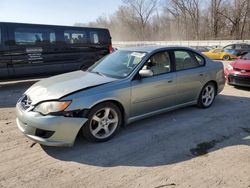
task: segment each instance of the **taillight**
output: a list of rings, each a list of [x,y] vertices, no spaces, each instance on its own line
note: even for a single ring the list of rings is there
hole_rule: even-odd
[[[109,47],[109,53],[112,53],[113,52],[112,43],[110,43],[108,49]]]

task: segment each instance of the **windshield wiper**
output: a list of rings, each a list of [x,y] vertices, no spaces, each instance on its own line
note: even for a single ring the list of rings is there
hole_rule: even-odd
[[[99,74],[97,75],[105,76],[103,73],[96,71],[89,71],[92,73]]]

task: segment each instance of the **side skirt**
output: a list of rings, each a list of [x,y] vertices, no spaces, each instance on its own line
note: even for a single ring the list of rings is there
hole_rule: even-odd
[[[137,116],[132,117],[127,120],[127,124],[129,124],[136,121],[149,117],[160,114],[166,112],[174,110],[180,108],[193,105],[197,104],[197,101],[192,101],[190,102],[174,106],[167,108],[162,109],[151,112]]]

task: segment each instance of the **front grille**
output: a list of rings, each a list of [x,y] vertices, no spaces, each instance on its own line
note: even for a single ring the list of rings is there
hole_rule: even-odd
[[[229,81],[229,83],[239,85],[249,85],[250,87],[250,76],[242,76],[236,75],[238,76],[234,75],[229,75],[228,79]]]
[[[235,68],[234,69],[235,71],[244,72],[250,72],[250,70],[241,69]]]
[[[31,107],[32,102],[27,95],[24,95],[22,99],[21,97],[21,102],[20,100],[22,108],[25,110],[26,110]]]

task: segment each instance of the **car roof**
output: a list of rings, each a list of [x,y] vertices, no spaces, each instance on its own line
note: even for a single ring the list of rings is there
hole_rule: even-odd
[[[151,53],[156,51],[165,50],[176,50],[181,49],[194,51],[196,50],[191,49],[193,48],[182,46],[141,46],[137,47],[131,47],[119,49],[119,50],[126,51],[137,51]]]

